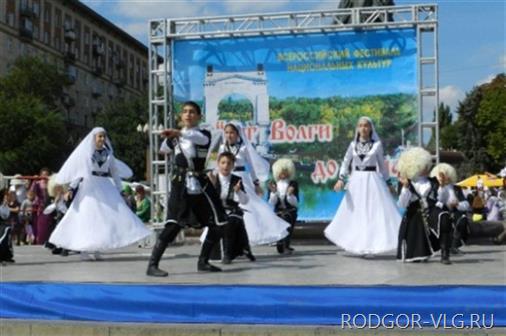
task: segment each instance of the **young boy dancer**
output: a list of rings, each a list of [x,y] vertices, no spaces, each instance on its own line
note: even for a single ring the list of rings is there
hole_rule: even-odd
[[[201,117],[201,111],[199,105],[192,101],[183,103],[181,114],[182,129],[167,129],[161,134],[167,138],[162,145],[161,152],[173,155],[173,163],[171,179],[171,188],[168,203],[167,219],[165,227],[159,236],[152,251],[147,270],[147,276],[167,277],[168,273],[159,268],[159,262],[168,244],[174,240],[182,228],[188,225],[200,227],[208,226],[209,230],[206,239],[202,245],[197,267],[198,271],[204,271],[217,272],[222,270],[217,267],[209,264],[209,256],[214,245],[219,241],[221,234],[218,226],[226,224],[226,216],[215,189],[204,172],[206,159],[211,141],[211,133],[198,127]],[[194,224],[192,219],[196,219],[198,223]]]
[[[256,260],[250,249],[248,238],[243,219],[243,211],[240,206],[249,203],[249,198],[242,183],[242,178],[231,173],[234,168],[235,158],[233,154],[229,152],[224,152],[219,154],[218,159],[218,175],[211,172],[208,175],[213,184],[216,188],[223,206],[227,214],[228,222],[224,227],[223,234],[224,249],[223,264],[230,264],[232,260],[241,255],[245,255],[252,261]]]

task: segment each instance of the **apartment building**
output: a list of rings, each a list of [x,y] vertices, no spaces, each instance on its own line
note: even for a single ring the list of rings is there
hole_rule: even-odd
[[[75,0],[0,0],[0,76],[5,75],[17,57],[25,55],[37,56],[48,62],[55,64],[66,76],[70,84],[65,87],[65,94],[62,102],[67,114],[67,121],[72,125],[88,127],[93,126],[95,117],[109,102],[118,97],[125,99],[141,95],[148,88],[148,52],[147,47],[130,35],[79,1]]]

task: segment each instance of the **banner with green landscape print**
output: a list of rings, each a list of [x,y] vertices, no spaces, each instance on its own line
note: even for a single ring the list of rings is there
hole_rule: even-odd
[[[227,120],[240,120],[245,124],[247,136],[261,154],[272,162],[281,156],[295,160],[301,193],[299,219],[307,221],[329,221],[333,216],[343,195],[332,190],[342,158],[352,137],[358,118],[363,115],[371,117],[383,142],[387,159],[391,159],[401,144],[401,130],[412,128],[417,118],[416,51],[416,31],[412,29],[390,29],[341,32],[174,41],[173,83],[176,106],[186,100],[196,100],[203,108],[204,122],[215,128],[222,128]],[[407,140],[415,141],[416,132],[406,133]]]

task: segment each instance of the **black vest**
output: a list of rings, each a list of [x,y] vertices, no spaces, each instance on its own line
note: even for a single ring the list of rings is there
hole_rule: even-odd
[[[285,205],[285,208],[281,207],[283,203],[280,197],[277,202],[274,206],[274,211],[276,212],[290,210],[296,211],[297,209],[298,208],[294,206],[287,202],[287,196],[286,194],[283,200]],[[298,201],[299,199],[299,191],[298,184],[296,181],[292,180],[289,183],[288,188],[293,186],[294,190],[294,195]],[[271,192],[269,189],[268,198],[270,198]]]
[[[209,140],[206,145],[198,145],[194,144],[196,153],[196,157],[192,159],[195,171],[200,172],[205,170],[206,159],[211,142],[211,134],[208,130],[200,129],[199,131],[205,135]],[[184,154],[181,152],[175,155],[175,163],[177,167],[184,168],[188,168],[188,163],[187,159]],[[178,139],[172,139],[171,141],[167,141],[167,144],[170,149],[174,151],[177,146]]]
[[[224,208],[228,210],[235,209],[239,208],[239,203],[234,200],[234,191],[233,187],[240,181],[242,180],[241,177],[237,176],[238,175],[231,174],[231,178],[229,188],[226,199],[222,201]],[[217,192],[220,197],[220,201],[221,199],[221,184],[219,180],[219,177],[217,177],[217,183],[216,188]],[[241,189],[244,193],[245,191],[243,184],[242,186],[241,184]]]

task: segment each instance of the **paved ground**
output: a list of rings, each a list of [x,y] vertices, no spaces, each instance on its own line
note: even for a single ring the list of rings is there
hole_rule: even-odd
[[[82,262],[78,254],[65,257],[51,255],[49,251],[39,246],[24,246],[15,248],[16,263],[0,267],[0,281],[90,282],[121,283],[163,283],[220,284],[267,284],[290,285],[382,285],[484,284],[495,285],[506,285],[506,246],[481,245],[469,246],[464,247],[465,255],[453,258],[453,265],[445,266],[439,263],[437,256],[428,263],[412,264],[404,264],[396,261],[393,252],[366,259],[350,255],[322,241],[307,243],[295,241],[296,252],[292,255],[278,255],[274,247],[266,246],[253,248],[258,261],[252,263],[245,259],[241,259],[229,265],[223,265],[224,273],[197,273],[196,266],[199,245],[192,243],[168,248],[160,267],[170,272],[169,278],[158,278],[148,277],[144,274],[151,249],[131,247],[103,254],[104,260],[93,262]]]

